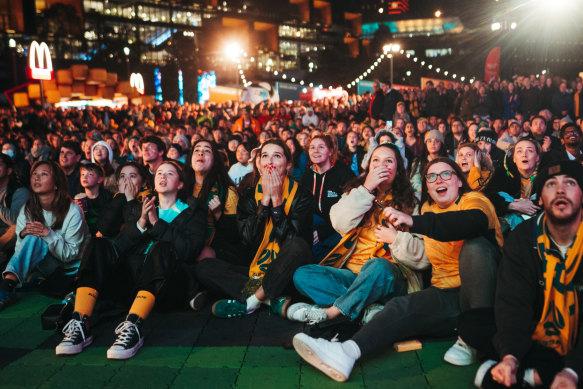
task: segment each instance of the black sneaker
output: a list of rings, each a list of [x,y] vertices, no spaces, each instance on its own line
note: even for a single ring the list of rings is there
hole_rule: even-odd
[[[83,349],[91,344],[93,339],[89,325],[87,316],[81,317],[80,313],[74,312],[71,319],[64,327],[62,331],[65,336],[56,348],[56,355],[72,355],[79,354]]]
[[[115,331],[117,338],[113,345],[107,350],[107,358],[118,360],[128,359],[134,356],[142,346],[144,341],[143,337],[141,335],[142,319],[138,316],[134,314],[131,314],[127,316],[126,320],[118,325]]]

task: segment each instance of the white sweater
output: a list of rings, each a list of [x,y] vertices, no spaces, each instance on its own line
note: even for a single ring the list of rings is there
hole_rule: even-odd
[[[71,203],[69,210],[62,225],[61,229],[55,231],[51,229],[48,235],[42,238],[47,244],[50,253],[63,263],[66,268],[76,267],[79,265],[83,249],[89,241],[90,237],[89,231],[82,212],[77,204]],[[23,240],[19,235],[26,225],[25,206],[23,206],[20,211],[17,220],[16,225],[17,243],[16,241],[15,252],[21,249]],[[53,222],[53,216],[52,212],[43,210],[43,215],[45,219],[45,225],[51,226]]]

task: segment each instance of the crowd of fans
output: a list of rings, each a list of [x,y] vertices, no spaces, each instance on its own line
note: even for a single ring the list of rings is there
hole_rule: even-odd
[[[77,354],[92,343],[91,319],[97,306],[115,303],[128,309],[128,315],[115,330],[116,338],[106,357],[123,360],[134,356],[143,345],[142,323],[153,309],[202,309],[213,296],[212,314],[224,318],[248,316],[265,304],[274,314],[315,327],[326,322],[341,335],[343,342],[297,334],[293,345],[302,357],[335,380],[345,381],[359,357],[390,347],[394,342],[424,336],[459,336],[443,358],[454,365],[468,365],[486,357],[474,381],[478,387],[543,386],[554,388],[576,388],[583,370],[581,311],[583,228],[581,224],[583,175],[581,78],[568,82],[559,78],[527,76],[489,83],[435,85],[430,80],[422,90],[397,90],[376,80],[371,93],[307,102],[261,103],[253,107],[238,102],[98,108],[0,110],[0,264],[3,270],[0,286],[0,311],[17,302],[16,289],[35,286],[44,293],[60,297],[69,293],[72,313],[55,352],[59,355]],[[363,324],[358,331],[347,332],[345,323]]]

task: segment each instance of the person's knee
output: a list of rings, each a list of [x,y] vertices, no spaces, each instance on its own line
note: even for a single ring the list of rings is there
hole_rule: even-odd
[[[465,240],[460,251],[459,257],[460,267],[468,267],[479,266],[482,268],[485,266],[495,267],[500,257],[500,253],[493,243],[483,237]]]
[[[313,283],[318,281],[313,275],[312,268],[310,268],[314,265],[308,265],[298,268],[294,273],[293,278],[293,282],[295,286],[298,290],[303,290],[306,284]]]
[[[43,242],[42,238],[38,236],[34,235],[27,235],[22,239],[23,244],[34,244],[38,243]]]
[[[386,259],[382,258],[373,258],[366,262],[361,269],[361,273],[366,273],[367,275],[371,275],[382,278],[393,278],[393,274],[391,262]]]

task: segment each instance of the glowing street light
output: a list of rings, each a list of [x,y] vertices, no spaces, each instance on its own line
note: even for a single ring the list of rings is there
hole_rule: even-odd
[[[439,10],[436,10],[435,13],[435,17],[439,18],[442,14],[443,13]]]
[[[497,22],[496,22],[491,25],[491,29],[492,31],[496,31],[501,29],[501,23]]]

